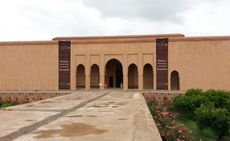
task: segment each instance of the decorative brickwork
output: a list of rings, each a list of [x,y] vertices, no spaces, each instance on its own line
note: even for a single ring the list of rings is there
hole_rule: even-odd
[[[168,105],[173,101],[174,97],[178,96],[179,95],[184,95],[184,92],[176,91],[153,91],[151,92],[143,92],[144,97],[147,103],[153,101],[155,101],[156,102],[158,106],[163,106],[163,105],[167,106]]]
[[[46,99],[54,97],[61,96],[68,94],[68,92],[34,92],[30,91],[32,92],[0,92],[0,102],[8,102],[20,104],[31,102],[33,102]]]

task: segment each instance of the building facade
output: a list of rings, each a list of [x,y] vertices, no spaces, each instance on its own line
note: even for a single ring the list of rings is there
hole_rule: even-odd
[[[190,88],[215,89],[219,89],[230,90],[230,36],[206,37],[186,37],[182,34],[163,34],[161,35],[143,35],[121,36],[106,36],[84,37],[57,37],[50,41],[35,41],[13,42],[0,42],[0,64],[1,68],[0,73],[0,90],[64,90],[87,89],[105,89],[109,88],[134,89],[142,90],[146,89],[157,90],[186,90]]]

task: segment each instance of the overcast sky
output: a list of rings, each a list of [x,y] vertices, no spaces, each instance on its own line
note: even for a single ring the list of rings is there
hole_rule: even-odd
[[[230,35],[230,0],[1,0],[0,7],[0,41],[21,40],[50,40],[54,37],[61,36],[72,36],[113,35],[136,34],[182,33],[188,36],[217,35]]]

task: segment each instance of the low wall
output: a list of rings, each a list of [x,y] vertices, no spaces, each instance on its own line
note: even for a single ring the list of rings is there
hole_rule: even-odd
[[[179,95],[183,95],[186,93],[182,91],[145,91],[147,92],[143,92],[144,97],[147,103],[150,102],[155,101],[153,102],[158,103],[156,104],[160,106],[164,105],[168,105],[173,101],[174,97],[178,96]]]
[[[66,92],[54,91],[56,92],[50,91],[25,91],[27,92],[19,91],[7,91],[3,92],[0,92],[0,102],[9,102],[19,104],[31,102],[37,101],[54,97],[65,95],[70,93],[71,92]]]

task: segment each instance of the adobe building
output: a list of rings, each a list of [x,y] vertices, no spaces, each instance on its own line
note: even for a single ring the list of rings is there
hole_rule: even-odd
[[[195,88],[210,89],[208,88],[230,90],[230,36],[206,37],[186,37],[182,34],[163,34],[161,35],[143,35],[121,36],[106,36],[84,37],[57,37],[50,41],[32,41],[10,42],[0,42],[0,90],[65,90],[88,89],[94,89],[121,88],[126,90],[131,89],[135,89],[142,90],[146,89],[155,90],[186,90],[190,88]]]

